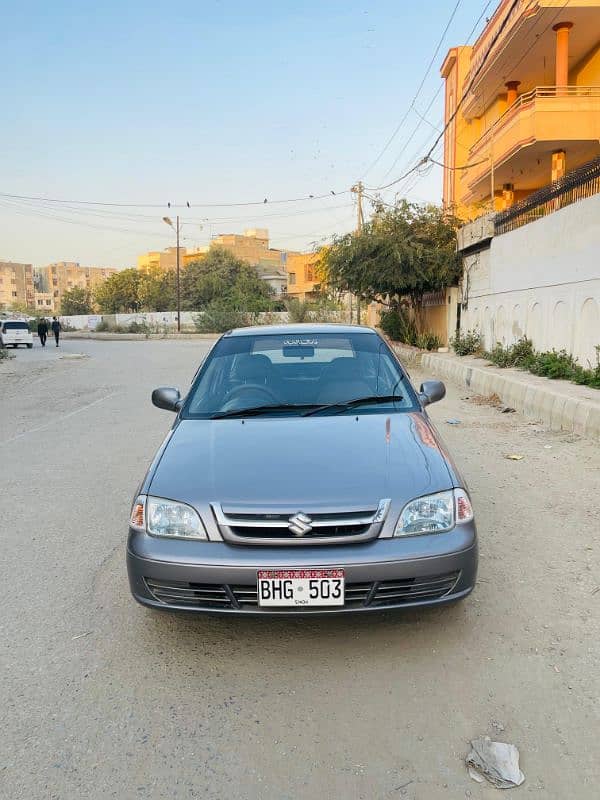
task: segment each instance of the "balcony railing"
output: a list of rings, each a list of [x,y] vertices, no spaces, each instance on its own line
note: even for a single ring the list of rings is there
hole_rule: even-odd
[[[600,193],[600,157],[595,159],[568,173],[564,177],[533,193],[523,200],[515,204],[505,211],[496,214],[494,222],[495,234],[499,235],[513,230],[550,214],[566,206]]]
[[[523,109],[540,100],[553,99],[567,100],[573,98],[600,98],[600,86],[566,86],[562,87],[552,86],[536,87],[536,88],[519,96],[515,102],[495,121],[475,143],[471,149],[471,153],[479,151],[489,145],[491,140],[496,138],[504,125]]]

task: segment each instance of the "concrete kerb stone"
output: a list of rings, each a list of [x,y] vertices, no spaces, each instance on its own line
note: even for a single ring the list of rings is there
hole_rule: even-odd
[[[539,420],[555,431],[565,431],[600,441],[600,391],[562,381],[553,381],[514,369],[501,369],[486,365],[481,359],[421,351],[420,359],[414,352],[415,348],[390,343],[401,359],[407,362],[420,365],[437,377],[450,380],[469,389],[472,393],[487,396],[496,393],[504,404],[524,414],[528,419]]]
[[[97,340],[118,341],[122,340],[135,341],[169,339],[188,340],[203,340],[216,341],[220,336],[220,334],[186,333],[176,333],[170,334],[159,333],[155,334],[133,333],[121,333],[74,331],[70,331],[62,333],[62,338],[69,339],[90,339]]]

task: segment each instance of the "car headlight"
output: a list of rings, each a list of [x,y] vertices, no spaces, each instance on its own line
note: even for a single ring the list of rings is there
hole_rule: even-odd
[[[146,497],[141,496],[137,498],[132,510],[130,525],[138,530],[144,530],[154,536],[172,538],[181,538],[207,540],[207,533],[199,516],[195,509],[188,505],[180,502],[150,496]]]
[[[433,533],[439,533],[451,530],[457,524],[463,524],[473,519],[473,512],[469,497],[463,489],[456,489],[425,496],[409,502],[404,508],[397,523],[394,536],[406,536]]]

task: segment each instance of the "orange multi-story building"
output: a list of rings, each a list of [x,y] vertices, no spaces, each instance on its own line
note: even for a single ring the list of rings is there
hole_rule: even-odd
[[[311,299],[319,290],[321,282],[317,273],[316,262],[318,258],[318,254],[312,253],[289,253],[287,260],[287,294],[300,300]]]
[[[473,46],[454,47],[448,53],[440,71],[445,81],[444,205],[455,208],[459,216],[470,220],[486,210],[502,210],[600,154],[600,1],[592,0],[503,0]]]

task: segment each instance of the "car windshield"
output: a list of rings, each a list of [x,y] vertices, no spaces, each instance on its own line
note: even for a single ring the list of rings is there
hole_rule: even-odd
[[[8,321],[3,324],[5,330],[28,330],[28,323],[21,321]]]
[[[314,410],[314,414],[373,413],[415,410],[416,397],[399,364],[384,341],[374,333],[345,332],[240,335],[226,336],[217,343],[200,370],[187,397],[182,412],[183,418],[202,418],[243,416],[246,411],[256,416],[305,415]],[[352,401],[365,400],[364,404]]]

